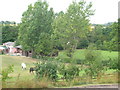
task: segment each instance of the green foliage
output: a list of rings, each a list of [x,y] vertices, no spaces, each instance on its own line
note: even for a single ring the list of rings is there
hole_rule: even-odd
[[[110,58],[108,66],[111,70],[112,69],[120,70],[120,65],[117,58],[113,59]]]
[[[102,62],[103,66],[105,66],[110,69],[120,70],[119,61],[118,63],[118,58],[112,58],[114,59],[109,58],[109,60],[103,60]]]
[[[54,81],[56,81],[58,77],[57,74],[57,64],[53,62],[44,62],[40,63],[36,63],[36,74],[38,78],[45,77],[46,77]]]
[[[96,51],[92,45],[90,46],[89,46],[87,50],[85,52],[85,64],[88,66],[85,71],[87,75],[88,75],[92,78],[94,76],[98,76],[103,70],[104,72],[104,69],[101,58],[101,52],[100,51]]]
[[[13,26],[5,25],[7,26],[2,26],[2,43],[9,42],[9,41],[13,42],[17,40],[18,34],[18,26]]]
[[[74,79],[76,76],[79,76],[79,71],[80,73],[79,67],[78,67],[75,65],[71,65],[65,66],[63,63],[60,67],[59,72],[62,76],[63,74],[63,77],[61,77],[67,81]]]
[[[62,75],[62,79],[63,78],[67,81],[74,79],[76,76],[79,76],[79,71],[80,73],[79,67],[75,65],[69,65],[65,66],[65,64],[59,62],[59,65],[53,61],[48,62],[50,61],[48,61],[46,62],[36,63],[36,74],[38,78],[46,77],[47,78],[51,80],[56,81],[58,78],[58,74]]]
[[[118,39],[118,23],[116,22],[112,23],[111,24],[106,26],[107,25],[98,25],[100,24],[94,25],[94,29],[92,31],[88,32],[87,36],[89,43],[94,43],[96,45],[97,49],[102,50],[117,51],[118,51],[118,42],[119,44]]]
[[[118,24],[119,23],[115,22],[110,26],[108,27],[111,29],[111,33],[110,31],[108,35],[109,36],[109,40],[103,42],[103,47],[108,50],[111,51],[118,51],[118,43],[119,45],[118,36]]]
[[[49,9],[48,5],[46,1],[37,1],[34,5],[30,5],[28,6],[28,10],[23,13],[22,19],[22,23],[20,24],[19,35],[18,39],[24,50],[31,50],[33,54],[37,53],[38,54],[42,52],[44,54],[48,54],[51,50],[51,38],[52,28],[51,24],[53,20],[54,13],[52,8]]]
[[[82,1],[78,2],[74,2],[70,5],[65,13],[59,13],[58,16],[56,16],[55,20],[54,20],[52,25],[53,27],[54,34],[53,35],[55,40],[57,40],[57,42],[61,44],[64,49],[68,50],[68,56],[71,57],[72,57],[72,54],[76,48],[79,41],[84,37],[86,37],[86,31],[87,31],[90,24],[89,23],[89,19],[88,19],[92,14],[93,16],[93,10],[91,10],[92,5],[91,3],[87,5],[86,6],[86,2]]]
[[[80,42],[78,42],[77,49],[81,49],[89,47],[88,46],[89,42],[87,38],[82,38]]]
[[[35,45],[35,52],[39,53],[37,54],[45,55],[46,56],[51,54],[53,48],[52,45],[53,47],[52,43],[53,45],[51,38],[50,39],[50,34],[44,33],[42,33],[39,39],[40,39],[38,43],[38,44]]]
[[[10,65],[9,67],[8,65],[8,68],[2,70],[2,81],[7,81],[5,80],[10,79],[10,77],[8,75],[14,71],[14,69],[13,71],[14,65]]]
[[[73,55],[72,55],[74,52],[75,51],[71,49],[73,48],[69,48],[66,52],[66,55],[71,58]]]

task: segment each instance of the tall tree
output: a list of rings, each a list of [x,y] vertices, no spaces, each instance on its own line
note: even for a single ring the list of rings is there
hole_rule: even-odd
[[[48,5],[46,1],[42,2],[43,1],[39,1],[37,2],[32,6],[33,5],[29,5],[28,9],[27,11],[23,13],[22,22],[20,26],[19,35],[19,41],[21,41],[20,43],[23,47],[24,50],[30,50],[34,52],[39,53],[42,51],[41,48],[36,47],[40,45],[41,46],[43,45],[41,44],[45,45],[42,43],[38,43],[43,41],[44,42],[43,38],[41,38],[44,32],[45,35],[45,33],[51,35],[52,31],[52,27],[51,24],[53,20],[53,17],[54,13],[52,8],[49,9]],[[43,47],[45,48],[44,45]]]
[[[89,18],[92,14],[93,16],[94,11],[92,9],[91,11],[92,4],[90,3],[87,5],[85,1],[82,1],[78,2],[72,2],[72,3],[69,7],[65,13],[62,13],[56,17],[53,23],[54,35],[56,40],[57,38],[58,42],[60,42],[63,47],[68,50],[70,55],[68,56],[71,56],[70,52],[72,52],[76,49],[78,42],[80,42],[81,39],[86,36],[86,33],[89,28],[90,23],[89,22]]]

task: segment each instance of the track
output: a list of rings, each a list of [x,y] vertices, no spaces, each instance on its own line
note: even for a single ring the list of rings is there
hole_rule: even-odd
[[[120,85],[116,84],[109,84],[111,85],[106,84],[103,84],[99,85],[92,85],[84,86],[80,86],[76,87],[78,86],[74,87],[72,88],[119,88],[120,90]]]

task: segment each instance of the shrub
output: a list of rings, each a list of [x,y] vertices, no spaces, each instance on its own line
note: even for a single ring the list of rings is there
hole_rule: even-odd
[[[101,77],[100,74],[102,72],[105,70],[103,64],[102,63],[101,56],[101,52],[94,49],[95,48],[91,46],[89,47],[88,48],[85,52],[85,62],[87,66],[86,71],[85,69],[86,74],[90,76],[92,78],[93,77],[97,77],[95,76],[99,77],[97,76]]]
[[[120,65],[117,58],[116,59],[112,59],[108,60],[110,61],[108,66],[109,66],[110,69],[113,69],[120,70]]]
[[[71,58],[72,58],[74,51],[72,48],[70,48],[66,51],[66,55]]]
[[[11,66],[7,66],[9,67],[3,70],[2,71],[2,81],[5,81],[11,77],[7,76],[14,71],[13,69],[14,65],[9,65]]]
[[[67,81],[74,79],[76,76],[79,76],[79,72],[80,70],[78,69],[80,68],[75,65],[69,65],[65,66],[64,63],[59,70],[60,74],[63,75],[63,79],[65,79]]]
[[[102,60],[102,65],[108,67],[109,67],[110,63],[110,60]]]
[[[38,78],[45,77],[47,77],[52,80],[56,81],[58,76],[57,75],[57,64],[53,62],[44,62],[40,63],[36,63],[36,74]]]

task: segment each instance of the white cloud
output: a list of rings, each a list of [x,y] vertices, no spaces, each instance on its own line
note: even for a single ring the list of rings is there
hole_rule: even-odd
[[[113,21],[117,21],[118,17],[118,0],[90,0],[93,1],[93,8],[95,8],[96,9],[95,14],[96,15],[92,16],[91,21],[93,23],[102,23],[100,24],[109,22]]]

